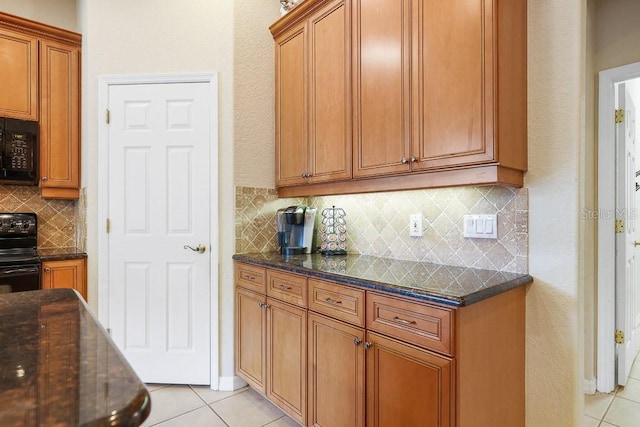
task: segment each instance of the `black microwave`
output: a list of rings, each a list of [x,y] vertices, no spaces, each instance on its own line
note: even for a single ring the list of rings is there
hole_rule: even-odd
[[[0,184],[29,185],[38,185],[38,122],[0,117]]]

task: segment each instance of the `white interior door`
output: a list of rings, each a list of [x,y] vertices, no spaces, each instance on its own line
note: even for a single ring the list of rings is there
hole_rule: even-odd
[[[635,355],[634,333],[635,307],[635,223],[634,219],[635,211],[636,153],[635,138],[635,108],[625,84],[621,82],[618,86],[618,105],[617,110],[624,112],[624,119],[617,124],[616,133],[617,161],[616,210],[616,219],[624,221],[624,230],[616,234],[616,329],[624,334],[624,339],[622,343],[616,344],[617,368],[617,381],[619,385],[625,385],[631,369]]]
[[[109,86],[108,97],[110,120],[108,127],[108,213],[110,225],[108,240],[109,271],[108,276],[108,324],[113,339],[144,382],[184,384],[209,384],[211,360],[210,308],[210,177],[211,105],[210,92],[206,83],[166,83],[162,84],[122,84]]]

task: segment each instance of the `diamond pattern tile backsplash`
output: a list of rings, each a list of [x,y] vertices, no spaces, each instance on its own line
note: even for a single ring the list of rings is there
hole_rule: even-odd
[[[276,191],[272,189],[236,187],[236,252],[261,252],[277,250],[275,214],[278,208],[299,204],[319,207],[318,218],[322,209],[333,206],[344,208],[346,215],[348,252],[382,257],[522,273],[528,272],[528,193],[526,188],[520,189],[495,186],[483,187],[466,187],[334,196],[314,197],[303,199],[278,199]],[[498,214],[498,239],[473,239],[463,238],[463,218],[464,214]],[[409,214],[421,214],[423,218],[423,238],[409,237]]]
[[[59,248],[76,246],[76,202],[69,200],[45,200],[41,198],[39,188],[34,186],[24,186],[0,185],[0,212],[35,212],[38,216],[38,248]]]

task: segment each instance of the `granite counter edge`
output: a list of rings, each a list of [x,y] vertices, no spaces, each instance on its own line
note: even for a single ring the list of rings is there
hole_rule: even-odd
[[[87,258],[87,254],[75,248],[52,248],[48,249],[39,249],[37,250],[40,260],[44,262],[49,261],[54,261],[71,260],[78,259]]]
[[[360,287],[371,290],[380,291],[456,307],[468,306],[507,291],[533,282],[533,276],[525,274],[515,279],[506,281],[498,285],[476,291],[462,297],[445,295],[412,289],[396,285],[334,273],[316,270],[287,263],[253,258],[248,254],[234,254],[232,258],[237,261],[260,266],[274,268],[349,285]]]

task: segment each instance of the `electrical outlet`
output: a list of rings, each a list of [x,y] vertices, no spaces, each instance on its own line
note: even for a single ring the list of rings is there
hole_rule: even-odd
[[[423,235],[422,226],[422,214],[414,214],[409,216],[409,236],[414,237],[420,237]]]

